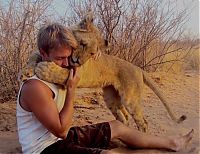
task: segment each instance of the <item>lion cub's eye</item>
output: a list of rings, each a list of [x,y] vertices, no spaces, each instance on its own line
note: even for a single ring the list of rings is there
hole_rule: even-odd
[[[87,43],[82,40],[81,42],[80,40],[80,44],[84,49],[86,47]]]
[[[91,53],[90,52],[91,56],[95,55],[95,53]]]
[[[79,44],[84,47],[87,45],[85,44],[81,44],[83,43]]]

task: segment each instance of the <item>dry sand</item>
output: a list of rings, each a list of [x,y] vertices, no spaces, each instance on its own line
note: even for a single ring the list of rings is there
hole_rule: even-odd
[[[190,154],[196,154],[200,153],[199,144],[199,80],[200,76],[196,73],[188,73],[184,75],[173,74],[159,73],[151,74],[152,78],[156,81],[159,86],[165,93],[168,99],[170,100],[169,103],[171,107],[177,116],[183,114],[187,115],[187,119],[181,124],[175,124],[170,118],[162,104],[156,95],[147,87],[145,87],[143,104],[146,118],[149,124],[149,133],[157,135],[180,135],[185,133],[194,128],[195,132],[194,137],[189,145],[184,152],[179,152],[179,154],[187,153]],[[95,123],[114,119],[114,118],[103,102],[102,93],[100,89],[88,89],[78,89],[75,104],[74,125],[82,125]],[[16,102],[1,102],[0,105],[0,154],[21,153],[21,149],[18,140],[16,128],[16,120],[15,116]],[[149,153],[153,154],[158,153],[175,153],[161,150],[133,150],[121,148],[117,148],[116,151],[123,154],[133,154],[138,153],[144,154]],[[131,125],[134,127],[134,120]]]

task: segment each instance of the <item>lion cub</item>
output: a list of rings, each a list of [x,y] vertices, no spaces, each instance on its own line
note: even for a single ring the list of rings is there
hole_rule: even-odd
[[[98,52],[106,50],[106,44],[98,29],[97,29],[93,23],[93,19],[91,14],[89,14],[77,25],[71,28],[76,39],[78,43],[78,47],[74,50],[70,59],[70,65],[80,67],[80,80],[77,87],[102,87],[104,94],[104,99],[108,107],[116,118],[118,120],[126,124],[127,124],[130,118],[133,117],[139,130],[146,132],[148,126],[143,114],[143,110],[141,104],[144,84],[150,87],[163,103],[172,119],[178,123],[186,119],[186,116],[181,116],[178,120],[174,115],[167,103],[166,99],[154,82],[148,77],[147,73],[138,67],[126,61],[119,58],[102,53],[102,54],[97,60],[93,60],[91,57]],[[51,62],[38,62],[39,57],[38,53],[32,56],[27,67],[22,71],[21,80],[28,76],[27,75],[28,70],[32,67],[35,67],[35,71],[36,75],[40,78],[49,82],[60,84],[63,86],[67,79],[69,74],[69,70],[59,67],[55,63]],[[30,76],[34,74],[33,73],[28,75]],[[36,62],[38,64],[36,68]]]

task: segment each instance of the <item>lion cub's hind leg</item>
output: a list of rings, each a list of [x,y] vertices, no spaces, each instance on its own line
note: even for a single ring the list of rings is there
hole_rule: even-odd
[[[105,102],[107,106],[110,110],[116,119],[117,120],[118,120],[125,124],[125,125],[129,125],[129,121],[131,117],[131,116],[127,111],[123,104],[121,104],[121,99],[118,93],[114,88],[113,86],[108,86],[103,88],[103,94]]]
[[[145,118],[144,117],[143,113],[143,109],[141,105],[142,97],[142,91],[141,91],[138,89],[133,88],[132,90],[128,91],[126,91],[126,94],[125,92],[122,98],[122,102],[125,106],[126,108],[133,118],[137,126],[138,130],[145,132],[147,132],[148,126],[148,124]]]

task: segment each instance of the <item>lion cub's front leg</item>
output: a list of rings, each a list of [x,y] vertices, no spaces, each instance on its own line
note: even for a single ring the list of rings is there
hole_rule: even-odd
[[[65,68],[63,68],[57,65],[53,62],[40,62],[35,69],[35,72],[36,74],[39,78],[48,82],[54,83],[65,86],[69,76],[69,70]]]
[[[35,68],[37,65],[42,59],[40,55],[39,56],[39,52],[35,52],[31,54],[29,59],[26,65],[24,66],[19,74],[18,79],[20,82],[24,82],[25,81],[29,78],[33,76],[35,73]]]
[[[19,75],[19,81],[22,82],[26,81],[27,79],[36,74],[39,78],[48,82],[54,83],[62,85],[65,85],[65,83],[67,80],[69,75],[69,71],[66,69],[60,67],[53,62],[42,62],[41,63],[42,59],[39,53],[40,52],[34,52],[30,57],[27,63]]]

